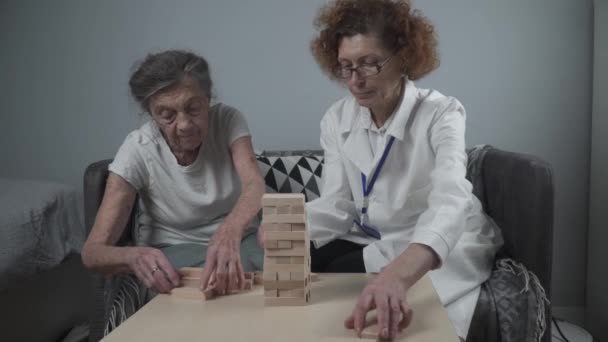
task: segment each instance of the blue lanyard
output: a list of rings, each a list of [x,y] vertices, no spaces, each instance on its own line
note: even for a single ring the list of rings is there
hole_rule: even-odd
[[[359,220],[355,219],[354,222],[363,232],[377,239],[382,238],[378,230],[378,229],[368,224],[368,219],[367,214],[369,202],[368,203],[368,198],[383,167],[396,137],[391,136],[387,145],[385,148],[377,167],[372,174],[369,184],[367,182],[367,178],[364,173],[361,173],[363,196],[363,204],[361,210],[361,219]]]

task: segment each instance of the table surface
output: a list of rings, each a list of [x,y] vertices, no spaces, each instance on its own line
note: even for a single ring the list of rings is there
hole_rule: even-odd
[[[360,274],[319,274],[319,280],[313,283],[311,294],[311,303],[306,306],[274,307],[265,307],[263,303],[263,287],[257,284],[252,291],[222,297],[208,301],[177,298],[170,295],[159,295],[107,336],[104,341],[222,341],[360,341],[354,331],[345,329],[343,323],[354,307],[357,297],[370,279],[372,275]],[[412,323],[396,340],[400,341],[435,342],[439,341],[446,342],[459,340],[445,310],[441,304],[429,277],[425,276],[408,292],[408,300],[414,312]]]

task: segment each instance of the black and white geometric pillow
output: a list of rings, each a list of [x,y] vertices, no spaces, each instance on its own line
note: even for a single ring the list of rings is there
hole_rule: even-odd
[[[323,157],[311,155],[272,156],[256,155],[258,167],[265,180],[267,193],[300,193],[304,194],[307,202],[320,197],[320,188],[322,173]]]

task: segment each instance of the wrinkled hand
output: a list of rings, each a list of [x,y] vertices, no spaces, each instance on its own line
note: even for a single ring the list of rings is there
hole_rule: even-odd
[[[145,247],[134,247],[130,254],[127,262],[131,270],[146,287],[161,293],[168,293],[174,288],[179,286],[180,278],[177,272],[160,249]]]
[[[412,310],[407,303],[406,297],[407,289],[402,281],[389,265],[372,281],[368,284],[361,294],[353,311],[349,317],[344,322],[346,328],[351,329],[355,329],[359,337],[366,324],[366,316],[369,311],[376,309],[379,337],[383,339],[392,339],[410,324],[413,314]]]
[[[221,295],[227,294],[237,289],[242,289],[245,279],[240,257],[240,247],[242,234],[243,233],[229,226],[223,225],[216,232],[209,242],[205,265],[201,278],[201,289],[206,289],[209,285],[210,281],[214,275],[216,291]]]

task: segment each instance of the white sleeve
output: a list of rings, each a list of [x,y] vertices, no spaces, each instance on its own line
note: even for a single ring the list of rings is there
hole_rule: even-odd
[[[336,131],[337,124],[333,115],[329,111],[321,121],[321,137],[320,142],[324,152],[324,162],[322,176],[321,196],[317,199],[307,203],[307,216],[311,239],[318,248],[347,233],[353,227],[353,220],[356,215],[356,208],[351,189],[345,171],[341,154],[337,141],[338,135]]]
[[[227,108],[225,112],[221,114],[222,121],[222,125],[224,130],[224,136],[226,137],[228,146],[230,146],[238,139],[245,136],[251,136],[249,128],[245,118],[244,117],[241,112],[234,108],[225,105],[222,107]]]
[[[138,133],[133,132],[128,135],[118,151],[108,169],[113,173],[119,176],[129,183],[138,191],[148,184],[148,174],[143,153],[139,144]]]
[[[431,173],[431,191],[428,198],[428,209],[419,217],[415,230],[412,242],[426,245],[433,249],[440,259],[440,266],[448,256],[463,233],[469,213],[472,207],[472,185],[466,178],[466,170],[467,158],[465,142],[465,111],[461,104],[453,98],[450,105],[445,109],[437,113],[435,119],[430,128],[430,140],[435,156],[435,166]]]

